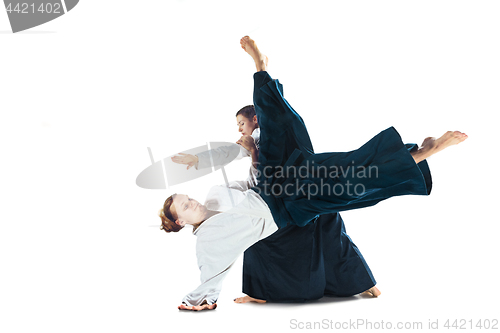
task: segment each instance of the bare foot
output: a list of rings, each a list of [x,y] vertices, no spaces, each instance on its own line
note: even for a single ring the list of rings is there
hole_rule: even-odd
[[[449,131],[437,139],[430,137],[426,138],[422,144],[421,148],[416,151],[412,155],[416,163],[418,163],[427,158],[441,151],[450,146],[458,144],[462,142],[468,138],[467,134],[457,131]]]
[[[262,303],[266,303],[266,300],[262,300],[250,297],[251,296],[243,296],[245,297],[241,297],[234,299],[235,304],[236,303],[244,303],[251,302]]]
[[[469,137],[464,133],[462,133],[458,131],[448,131],[442,136],[438,139],[434,141],[434,153],[438,152],[452,145],[455,145],[460,143],[467,139]],[[431,140],[429,140],[430,144]]]
[[[255,63],[258,72],[259,71],[267,71],[268,57],[261,53],[256,44],[254,40],[253,40],[248,36],[244,36],[240,41],[241,46],[253,59]]]
[[[377,297],[381,295],[381,294],[380,290],[376,287],[375,286],[365,291],[363,294],[370,295],[372,297]]]

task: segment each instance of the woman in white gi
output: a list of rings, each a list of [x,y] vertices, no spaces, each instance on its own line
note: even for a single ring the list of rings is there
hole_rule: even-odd
[[[219,186],[212,188],[204,205],[184,194],[173,195],[166,200],[160,215],[165,231],[178,231],[186,225],[193,225],[197,241],[196,251],[201,275],[201,285],[186,296],[178,309],[194,310],[215,309],[222,282],[234,262],[243,251],[258,241],[267,237],[288,223],[303,226],[320,214],[370,206],[392,196],[409,194],[426,195],[430,193],[430,174],[425,159],[447,147],[464,141],[468,136],[457,131],[445,133],[440,139],[427,138],[419,150],[415,145],[405,146],[394,128],[386,129],[357,150],[346,153],[334,153],[312,154],[310,150],[310,140],[302,120],[283,97],[281,86],[277,80],[272,80],[266,72],[267,58],[260,52],[253,41],[246,35],[240,42],[243,49],[252,56],[256,65],[254,96],[254,103],[261,128],[262,145],[259,154],[259,185],[244,192]],[[376,166],[380,176],[367,179],[358,173],[317,176],[314,166],[323,166],[329,170],[352,162],[355,167]],[[332,186],[334,190],[350,184],[354,186],[363,185],[363,193],[313,193],[303,190],[317,184]],[[294,170],[304,167],[308,169],[306,175],[288,175],[283,178],[283,170],[290,167]],[[228,192],[235,198],[235,206],[231,207]],[[276,185],[286,192],[275,193]]]

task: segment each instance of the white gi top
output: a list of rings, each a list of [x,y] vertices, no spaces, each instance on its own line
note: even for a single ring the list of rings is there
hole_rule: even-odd
[[[235,159],[238,160],[247,157],[251,157],[251,153],[241,145],[233,144],[235,145],[221,147],[202,152],[197,154],[198,162],[195,166],[196,170],[211,167],[213,162],[214,167],[215,166],[228,164],[230,156],[234,156],[237,150],[239,150]],[[235,181],[230,183],[230,186],[241,190],[251,188],[257,185],[257,177],[258,171],[252,164],[246,181]],[[259,149],[260,137],[260,128],[255,128],[251,135],[254,139],[257,149]]]
[[[210,191],[205,204],[209,210],[224,211],[204,221],[193,233],[197,236],[196,251],[199,268],[201,272],[201,285],[184,297],[182,302],[189,306],[200,305],[205,300],[210,304],[216,303],[222,286],[222,282],[229,270],[240,255],[248,248],[258,241],[267,237],[278,230],[268,206],[260,196],[252,190],[241,191],[223,186],[213,186]],[[235,202],[235,207],[231,207],[230,194]]]

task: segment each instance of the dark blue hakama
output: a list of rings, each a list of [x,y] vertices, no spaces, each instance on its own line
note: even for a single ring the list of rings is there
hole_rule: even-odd
[[[348,296],[360,293],[375,285],[375,280],[362,255],[346,233],[339,211],[371,206],[391,196],[410,194],[426,195],[430,193],[432,183],[429,169],[426,160],[416,165],[410,154],[411,150],[419,148],[414,144],[404,145],[395,129],[391,127],[376,136],[360,148],[351,152],[314,154],[311,142],[302,118],[297,114],[284,98],[282,84],[270,77],[267,72],[256,72],[254,76],[254,103],[261,130],[261,143],[259,151],[259,185],[253,189],[260,194],[269,206],[279,229],[276,233],[247,249],[244,256],[243,281],[243,292],[253,297],[270,301],[301,301],[320,298],[325,295]],[[366,176],[366,170],[371,167],[376,168],[377,174]],[[336,174],[314,171],[323,170],[334,170],[341,171]],[[311,196],[309,189],[325,189]],[[282,172],[295,169],[302,172]],[[365,174],[360,173],[362,166]]]
[[[314,222],[302,227],[291,225],[280,229],[270,236],[260,241],[245,251],[243,266],[243,292],[252,297],[273,302],[300,302],[317,299],[325,296],[352,296],[367,290],[374,286],[376,282],[369,267],[358,249],[346,233],[344,224],[339,213],[320,215]]]
[[[371,206],[390,197],[402,195],[430,195],[432,182],[429,168],[426,159],[417,165],[409,152],[419,148],[416,144],[404,144],[396,130],[392,127],[382,131],[358,149],[348,152],[333,152],[314,154],[307,130],[302,119],[284,99],[282,86],[277,80],[273,80],[266,72],[256,72],[254,76],[254,104],[261,131],[261,144],[259,149],[258,184],[254,189],[267,203],[278,226],[283,227],[289,224],[300,226],[306,225],[318,215]]]

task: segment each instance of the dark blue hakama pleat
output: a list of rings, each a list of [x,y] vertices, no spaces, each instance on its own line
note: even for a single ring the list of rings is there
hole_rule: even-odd
[[[351,296],[371,288],[376,283],[370,270],[359,250],[346,233],[339,211],[370,206],[392,196],[408,194],[429,194],[432,184],[427,161],[415,164],[409,152],[418,147],[414,144],[404,145],[395,129],[390,128],[382,132],[359,149],[351,152],[314,154],[311,142],[303,121],[283,97],[283,87],[277,80],[273,80],[266,72],[257,72],[254,76],[254,103],[261,130],[261,142],[259,150],[259,185],[253,189],[260,194],[269,206],[279,229],[276,233],[247,249],[244,255],[243,280],[243,292],[253,297],[270,301],[290,302],[317,299],[325,295]],[[347,173],[328,178],[314,173],[314,169],[319,167],[344,170],[350,166],[377,167],[377,177],[361,177],[357,174]],[[321,186],[339,189],[349,184],[352,191],[348,193],[322,193],[313,197],[303,190]],[[300,176],[281,175],[276,172],[284,167],[308,169]],[[271,190],[276,184],[282,188],[287,185],[290,191],[278,195]],[[365,189],[364,194],[352,193],[356,185]]]
[[[382,131],[358,149],[348,152],[333,152],[314,154],[304,122],[283,97],[282,85],[277,80],[273,80],[266,72],[257,72],[254,76],[254,105],[261,129],[261,145],[259,149],[259,183],[254,189],[267,203],[278,226],[283,227],[289,224],[304,226],[318,215],[372,206],[381,201],[394,196],[407,195],[429,195],[432,184],[429,168],[425,160],[416,164],[409,151],[417,148],[416,144],[404,145],[396,130],[392,127]]]
[[[273,302],[300,302],[317,299],[326,296],[349,296],[358,294],[374,286],[376,282],[366,262],[358,249],[346,233],[343,221],[338,213],[320,215],[314,222],[302,227],[292,225],[282,228],[267,238],[255,244],[244,252],[243,273],[243,292],[255,298],[262,299]]]

